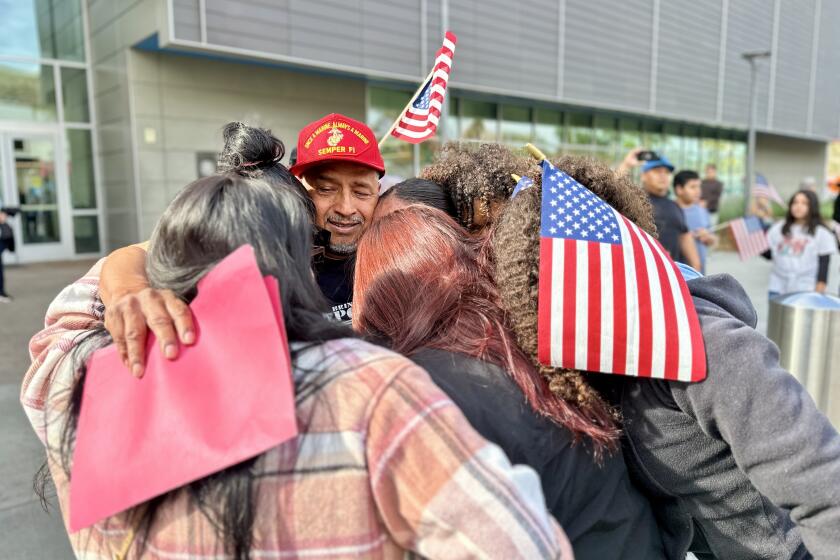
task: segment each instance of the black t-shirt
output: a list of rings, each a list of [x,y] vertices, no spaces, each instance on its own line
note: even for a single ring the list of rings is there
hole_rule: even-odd
[[[608,454],[599,466],[593,458],[591,447],[585,440],[575,444],[571,433],[533,411],[519,388],[505,371],[494,365],[460,354],[434,349],[423,349],[411,356],[412,360],[426,370],[436,385],[448,395],[479,434],[501,447],[512,463],[529,465],[539,474],[547,508],[563,528],[571,542],[577,560],[660,560],[667,557],[651,507],[647,499],[632,485],[621,453]]]
[[[332,306],[332,313],[331,318],[341,322],[348,322],[352,320],[352,304],[355,255],[347,257],[338,258],[322,254],[313,261],[313,268],[317,282],[322,292]]]
[[[655,223],[658,231],[658,239],[661,244],[674,260],[682,262],[682,257],[679,244],[679,237],[683,234],[688,232],[688,230],[682,209],[673,201],[665,197],[660,197],[648,193],[649,199],[653,207]]]

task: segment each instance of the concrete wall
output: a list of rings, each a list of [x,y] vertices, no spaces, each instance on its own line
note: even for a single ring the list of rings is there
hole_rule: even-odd
[[[152,33],[167,21],[165,0],[88,0],[89,26],[93,80],[92,100],[97,109],[96,129],[99,139],[99,152],[105,224],[107,234],[105,251],[136,242],[139,237],[139,224],[136,200],[136,180],[133,151],[133,122],[131,108],[131,94],[129,80],[130,46]]]
[[[267,59],[305,67],[312,66],[377,78],[415,82],[427,73],[420,55],[422,45],[429,60],[440,44],[443,18],[459,38],[452,81],[452,88],[638,113],[723,127],[747,128],[750,68],[741,56],[744,51],[774,50],[774,58],[761,61],[758,76],[758,127],[769,132],[828,139],[840,135],[840,36],[832,27],[840,16],[840,2],[824,0],[522,0],[515,2],[500,0],[321,0],[314,2],[307,0],[165,0],[172,6],[173,35],[165,40],[164,48],[183,48]]]
[[[141,238],[148,238],[161,212],[181,188],[197,178],[197,152],[219,152],[222,146],[221,131],[224,124],[235,119],[271,129],[287,146],[287,153],[296,145],[297,133],[305,125],[329,112],[339,112],[364,121],[366,88],[364,81],[287,71],[280,69],[165,53],[130,50],[128,54],[130,72],[129,83],[135,127],[139,192],[138,211]]]
[[[798,189],[801,181],[808,176],[816,179],[818,187],[817,192],[822,194],[822,186],[825,185],[827,165],[827,143],[764,134],[757,134],[755,169],[757,173],[764,174],[785,200]]]

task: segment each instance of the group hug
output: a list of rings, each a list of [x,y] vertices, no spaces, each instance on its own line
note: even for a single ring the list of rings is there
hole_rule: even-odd
[[[756,312],[743,288],[729,274],[705,276],[681,266],[705,350],[705,380],[693,382],[554,367],[540,359],[539,315],[554,313],[539,307],[542,205],[549,183],[539,163],[501,144],[446,145],[422,173],[379,192],[385,165],[373,132],[362,122],[332,113],[301,130],[290,161],[284,143],[268,130],[236,122],[225,125],[216,174],[187,184],[165,210],[148,242],[116,250],[58,295],[47,311],[45,328],[30,340],[32,363],[23,380],[21,402],[47,453],[35,484],[46,498],[54,491],[67,524],[74,451],[90,355],[113,343],[124,365],[111,373],[145,382],[151,353],[176,361],[185,348],[201,343],[201,328],[188,307],[206,273],[243,245],[251,246],[261,273],[276,278],[292,367],[298,436],[273,448],[68,535],[79,559],[449,558],[683,560],[690,553],[700,560],[840,559],[840,436],[804,389],[780,364],[777,346],[755,330]],[[657,230],[648,196],[629,176],[592,159],[560,155],[549,163],[654,238]],[[534,184],[517,191],[514,176],[530,178]],[[654,341],[654,353],[668,353],[664,339]]]

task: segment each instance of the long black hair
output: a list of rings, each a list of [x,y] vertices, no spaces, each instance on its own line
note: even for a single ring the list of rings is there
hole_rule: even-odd
[[[783,236],[790,236],[791,227],[796,221],[791,212],[791,207],[797,195],[804,195],[807,199],[809,208],[808,213],[805,219],[806,222],[804,227],[809,235],[814,235],[818,226],[824,225],[820,215],[819,202],[816,192],[806,189],[799,190],[790,198],[782,231]]]
[[[292,355],[293,364],[304,349],[334,339],[354,336],[350,329],[328,320],[325,314],[329,307],[311,273],[310,260],[312,240],[311,202],[297,179],[275,160],[275,164],[258,178],[252,178],[253,166],[200,179],[186,186],[164,212],[152,236],[146,265],[150,286],[171,289],[187,302],[196,296],[196,284],[214,265],[243,244],[252,244],[262,273],[276,276],[281,287],[280,296],[289,341],[306,343],[296,347]],[[185,491],[214,527],[227,552],[237,559],[249,557],[256,504],[254,481],[259,475],[254,468],[257,458],[253,458],[158,497],[129,511],[128,519],[137,537],[134,542],[139,554],[145,549],[156,514],[161,506],[176,494]],[[76,347],[72,356],[78,374],[71,390],[67,415],[51,420],[64,422],[58,448],[46,450],[70,478],[72,454],[86,373],[85,362],[94,350],[111,342],[110,336],[101,330],[92,333]],[[298,402],[314,390],[307,384],[318,376],[297,376],[296,389]],[[267,158],[276,152],[275,146],[265,145],[273,151],[260,154]],[[43,484],[40,493],[45,500]]]
[[[396,184],[389,189],[380,197],[380,201],[388,197],[393,196],[408,203],[418,203],[438,209],[453,217],[456,217],[456,210],[454,204],[451,199],[441,186],[436,182],[421,178],[410,178]]]

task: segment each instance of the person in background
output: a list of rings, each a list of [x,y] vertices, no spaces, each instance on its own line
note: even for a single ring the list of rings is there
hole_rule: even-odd
[[[697,313],[705,345],[707,378],[696,383],[595,373],[540,366],[538,334],[540,267],[542,186],[536,183],[513,198],[497,221],[491,239],[493,271],[501,302],[519,346],[535,364],[562,378],[581,379],[619,409],[622,416],[623,448],[631,476],[651,500],[669,558],[683,560],[690,549],[700,559],[835,560],[840,549],[840,436],[799,382],[780,366],[778,348],[755,329],[756,313],[742,287],[729,275],[696,276],[686,282]],[[599,162],[569,156],[553,163],[647,232],[654,232],[653,217],[639,189],[626,177],[617,174]]]
[[[617,441],[614,419],[603,401],[585,384],[558,384],[538,371],[518,347],[497,303],[499,297],[488,266],[479,253],[484,244],[481,236],[471,235],[441,210],[419,203],[406,205],[392,194],[381,199],[379,204],[400,203],[377,216],[359,243],[356,266],[353,325],[360,333],[391,347],[425,369],[436,384],[453,400],[480,435],[499,445],[513,463],[532,466],[540,477],[548,508],[570,538],[577,560],[653,560],[666,558],[657,526],[647,500],[631,484]],[[428,182],[403,184],[403,196],[414,187],[424,186],[435,195],[439,194]],[[423,200],[434,204],[439,198],[431,195]]]
[[[283,169],[253,179],[242,169],[201,179],[184,188],[162,215],[150,242],[147,264],[150,289],[174,293],[183,312],[201,278],[222,259],[244,244],[252,245],[261,273],[277,277],[292,364],[299,435],[252,458],[207,476],[69,535],[72,547],[79,558],[248,558],[360,557],[394,559],[416,556],[431,558],[574,558],[566,535],[547,512],[537,476],[529,467],[512,466],[500,449],[479,437],[456,406],[431,381],[427,373],[404,357],[354,337],[350,329],[323,316],[326,303],[311,273],[312,203],[295,177]],[[97,298],[96,267],[90,276],[66,288],[48,308],[47,327],[30,342],[35,361],[23,380],[21,402],[47,450],[48,465],[66,521],[73,450],[86,372],[83,363],[94,349],[109,342]],[[246,162],[273,160],[273,150]],[[158,410],[149,413],[178,416],[177,411]]]
[[[717,177],[717,169],[715,164],[710,163],[705,166],[705,176],[701,183],[700,205],[708,211],[710,219],[710,223],[712,227],[716,226],[718,222],[718,213],[720,201],[724,189],[724,185]]]
[[[676,202],[683,212],[687,226],[694,239],[700,263],[700,272],[704,274],[708,248],[716,244],[717,238],[711,231],[711,222],[708,210],[699,204],[701,192],[701,182],[697,173],[690,170],[683,170],[674,175],[673,186]]]
[[[674,167],[666,157],[657,154],[657,159],[642,161],[637,158],[638,150],[632,150],[625,158],[618,170],[619,174],[623,174],[633,167],[641,165],[641,182],[652,206],[659,242],[675,261],[687,264],[696,270],[700,270],[701,265],[693,237],[687,226],[682,210],[674,201],[668,198],[671,182],[671,177]]]
[[[835,237],[821,219],[817,195],[812,190],[804,189],[798,191],[791,197],[785,219],[774,224],[766,234],[770,249],[763,255],[773,261],[768,290],[770,297],[791,292],[808,291],[824,292],[828,281],[829,264],[830,256],[837,253],[837,242]]]
[[[0,209],[0,303],[8,303],[13,300],[7,293],[5,289],[5,282],[3,260],[3,254],[7,249],[11,252],[16,252],[14,232],[11,226],[8,222],[9,217],[13,216],[19,211],[15,208],[10,208],[4,207]]]

